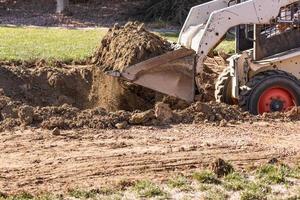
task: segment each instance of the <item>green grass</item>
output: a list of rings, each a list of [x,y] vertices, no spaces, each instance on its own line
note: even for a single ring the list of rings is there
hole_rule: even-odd
[[[224,181],[223,184],[226,189],[229,190],[237,191],[245,189],[245,186],[246,188],[248,182],[245,178],[245,177],[240,174],[236,172],[232,172],[234,173],[228,174],[228,175],[224,177]]]
[[[79,189],[70,189],[68,192],[69,196],[74,197],[80,199],[94,199],[99,195],[103,195],[107,196],[112,195],[117,193],[117,191],[113,189],[109,188],[102,188],[100,189],[85,190]]]
[[[210,171],[202,171],[200,172],[196,172],[193,174],[193,178],[199,182],[199,183],[208,184],[219,184],[220,182],[220,180],[218,180],[217,175]]]
[[[213,188],[211,189],[206,192],[205,199],[208,200],[224,200],[228,199],[228,195],[222,190],[217,188]]]
[[[141,181],[137,181],[135,185],[133,186],[134,192],[135,190],[140,197],[149,198],[160,196],[161,197],[166,197],[167,195],[167,193],[163,191],[160,187],[153,183],[147,180],[143,180]]]
[[[68,192],[68,194],[72,197],[80,199],[96,198],[95,197],[97,196],[97,192],[93,190],[89,191],[78,189],[70,189]]]
[[[177,42],[178,41],[179,33],[157,33],[157,34],[166,39],[169,41],[173,42]]]
[[[185,177],[181,176],[177,176],[175,177],[174,177],[168,180],[168,185],[170,188],[174,188],[178,189],[182,191],[188,191],[192,190],[191,184]]]
[[[106,32],[106,29],[84,30],[70,30],[64,29],[42,28],[19,28],[0,27],[0,60],[16,61],[21,60],[25,60],[27,61],[41,59],[50,60],[54,59],[69,62],[74,60],[79,61],[83,60],[91,56],[93,52]]]
[[[292,169],[291,170],[291,174],[290,172],[289,177],[296,178],[296,179],[300,179],[300,166],[298,166],[296,167]]]
[[[62,200],[63,198],[59,196],[52,194],[48,193],[37,195],[39,196],[34,196],[29,193],[25,192],[22,192],[19,194],[7,196],[5,195],[0,195],[0,200]]]
[[[271,191],[271,188],[263,184],[258,183],[254,182],[250,182],[246,187],[244,191],[241,192],[241,200],[263,200],[267,199],[267,193],[268,195]]]
[[[31,61],[43,59],[47,61],[57,60],[66,62],[77,61],[82,61],[91,56],[103,37],[106,33],[108,29],[80,30],[61,29],[53,28],[40,28],[6,27],[0,27],[0,61]],[[218,46],[218,50],[224,49],[225,53],[230,53],[234,52],[234,41],[225,41]],[[157,33],[161,36],[173,42],[177,42],[179,33]]]
[[[225,40],[219,44],[215,50],[215,51],[219,52],[217,51],[222,51],[227,54],[234,54],[235,52],[235,41],[231,39],[227,39],[229,40]]]
[[[293,172],[293,170],[287,166],[283,165],[278,165],[280,166],[274,165],[269,164],[267,165],[261,166],[257,171],[257,177],[263,182],[269,184],[282,184],[287,183],[287,177],[291,177]]]
[[[22,193],[16,195],[10,196],[6,196],[0,197],[0,200],[3,200],[1,199],[6,200],[33,200],[35,197],[32,195],[26,192],[22,192]]]

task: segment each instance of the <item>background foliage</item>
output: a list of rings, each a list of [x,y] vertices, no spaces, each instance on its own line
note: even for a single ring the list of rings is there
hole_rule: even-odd
[[[136,9],[133,15],[134,16],[141,20],[148,22],[155,21],[163,21],[181,25],[183,24],[189,12],[190,8],[196,5],[206,2],[210,1],[208,0],[144,0],[144,2],[139,5]]]

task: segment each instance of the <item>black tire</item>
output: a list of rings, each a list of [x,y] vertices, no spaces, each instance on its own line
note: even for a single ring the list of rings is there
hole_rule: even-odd
[[[231,105],[233,105],[235,101],[234,100],[231,95],[232,87],[232,78],[230,75],[230,68],[226,68],[219,76],[215,85],[215,98],[217,102],[221,103],[225,103]]]
[[[297,78],[290,74],[286,72],[278,70],[268,71],[262,72],[253,77],[242,89],[239,99],[239,105],[244,111],[248,111],[252,114],[256,115],[261,114],[259,111],[259,104],[260,98],[264,93],[266,91],[274,87],[279,87],[284,89],[288,91],[292,96],[295,104],[298,106],[300,105],[300,82]]]

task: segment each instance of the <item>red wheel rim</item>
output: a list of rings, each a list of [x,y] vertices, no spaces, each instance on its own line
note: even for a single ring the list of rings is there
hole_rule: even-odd
[[[266,112],[283,112],[288,110],[296,105],[296,99],[292,93],[288,90],[282,87],[272,87],[274,88],[270,88],[265,91],[264,92],[259,99],[258,106],[259,115],[260,114],[262,114]]]

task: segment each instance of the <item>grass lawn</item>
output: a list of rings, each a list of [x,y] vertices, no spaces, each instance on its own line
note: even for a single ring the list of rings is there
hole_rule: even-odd
[[[101,39],[106,33],[106,29],[84,30],[70,30],[64,29],[42,28],[14,28],[0,27],[0,60],[27,60],[44,59],[49,60],[53,59],[65,61],[82,60],[90,56],[99,43]]]
[[[67,62],[84,60],[90,56],[98,45],[101,39],[106,33],[108,29],[80,30],[59,29],[49,28],[32,28],[12,27],[14,28],[6,27],[0,27],[0,60],[13,61],[25,60],[27,61],[39,59],[44,59],[49,61],[54,60],[58,60]],[[226,41],[219,46],[226,51],[224,52],[233,52],[234,42],[230,41]],[[171,41],[177,41],[179,35],[175,33],[160,33],[161,36]]]

